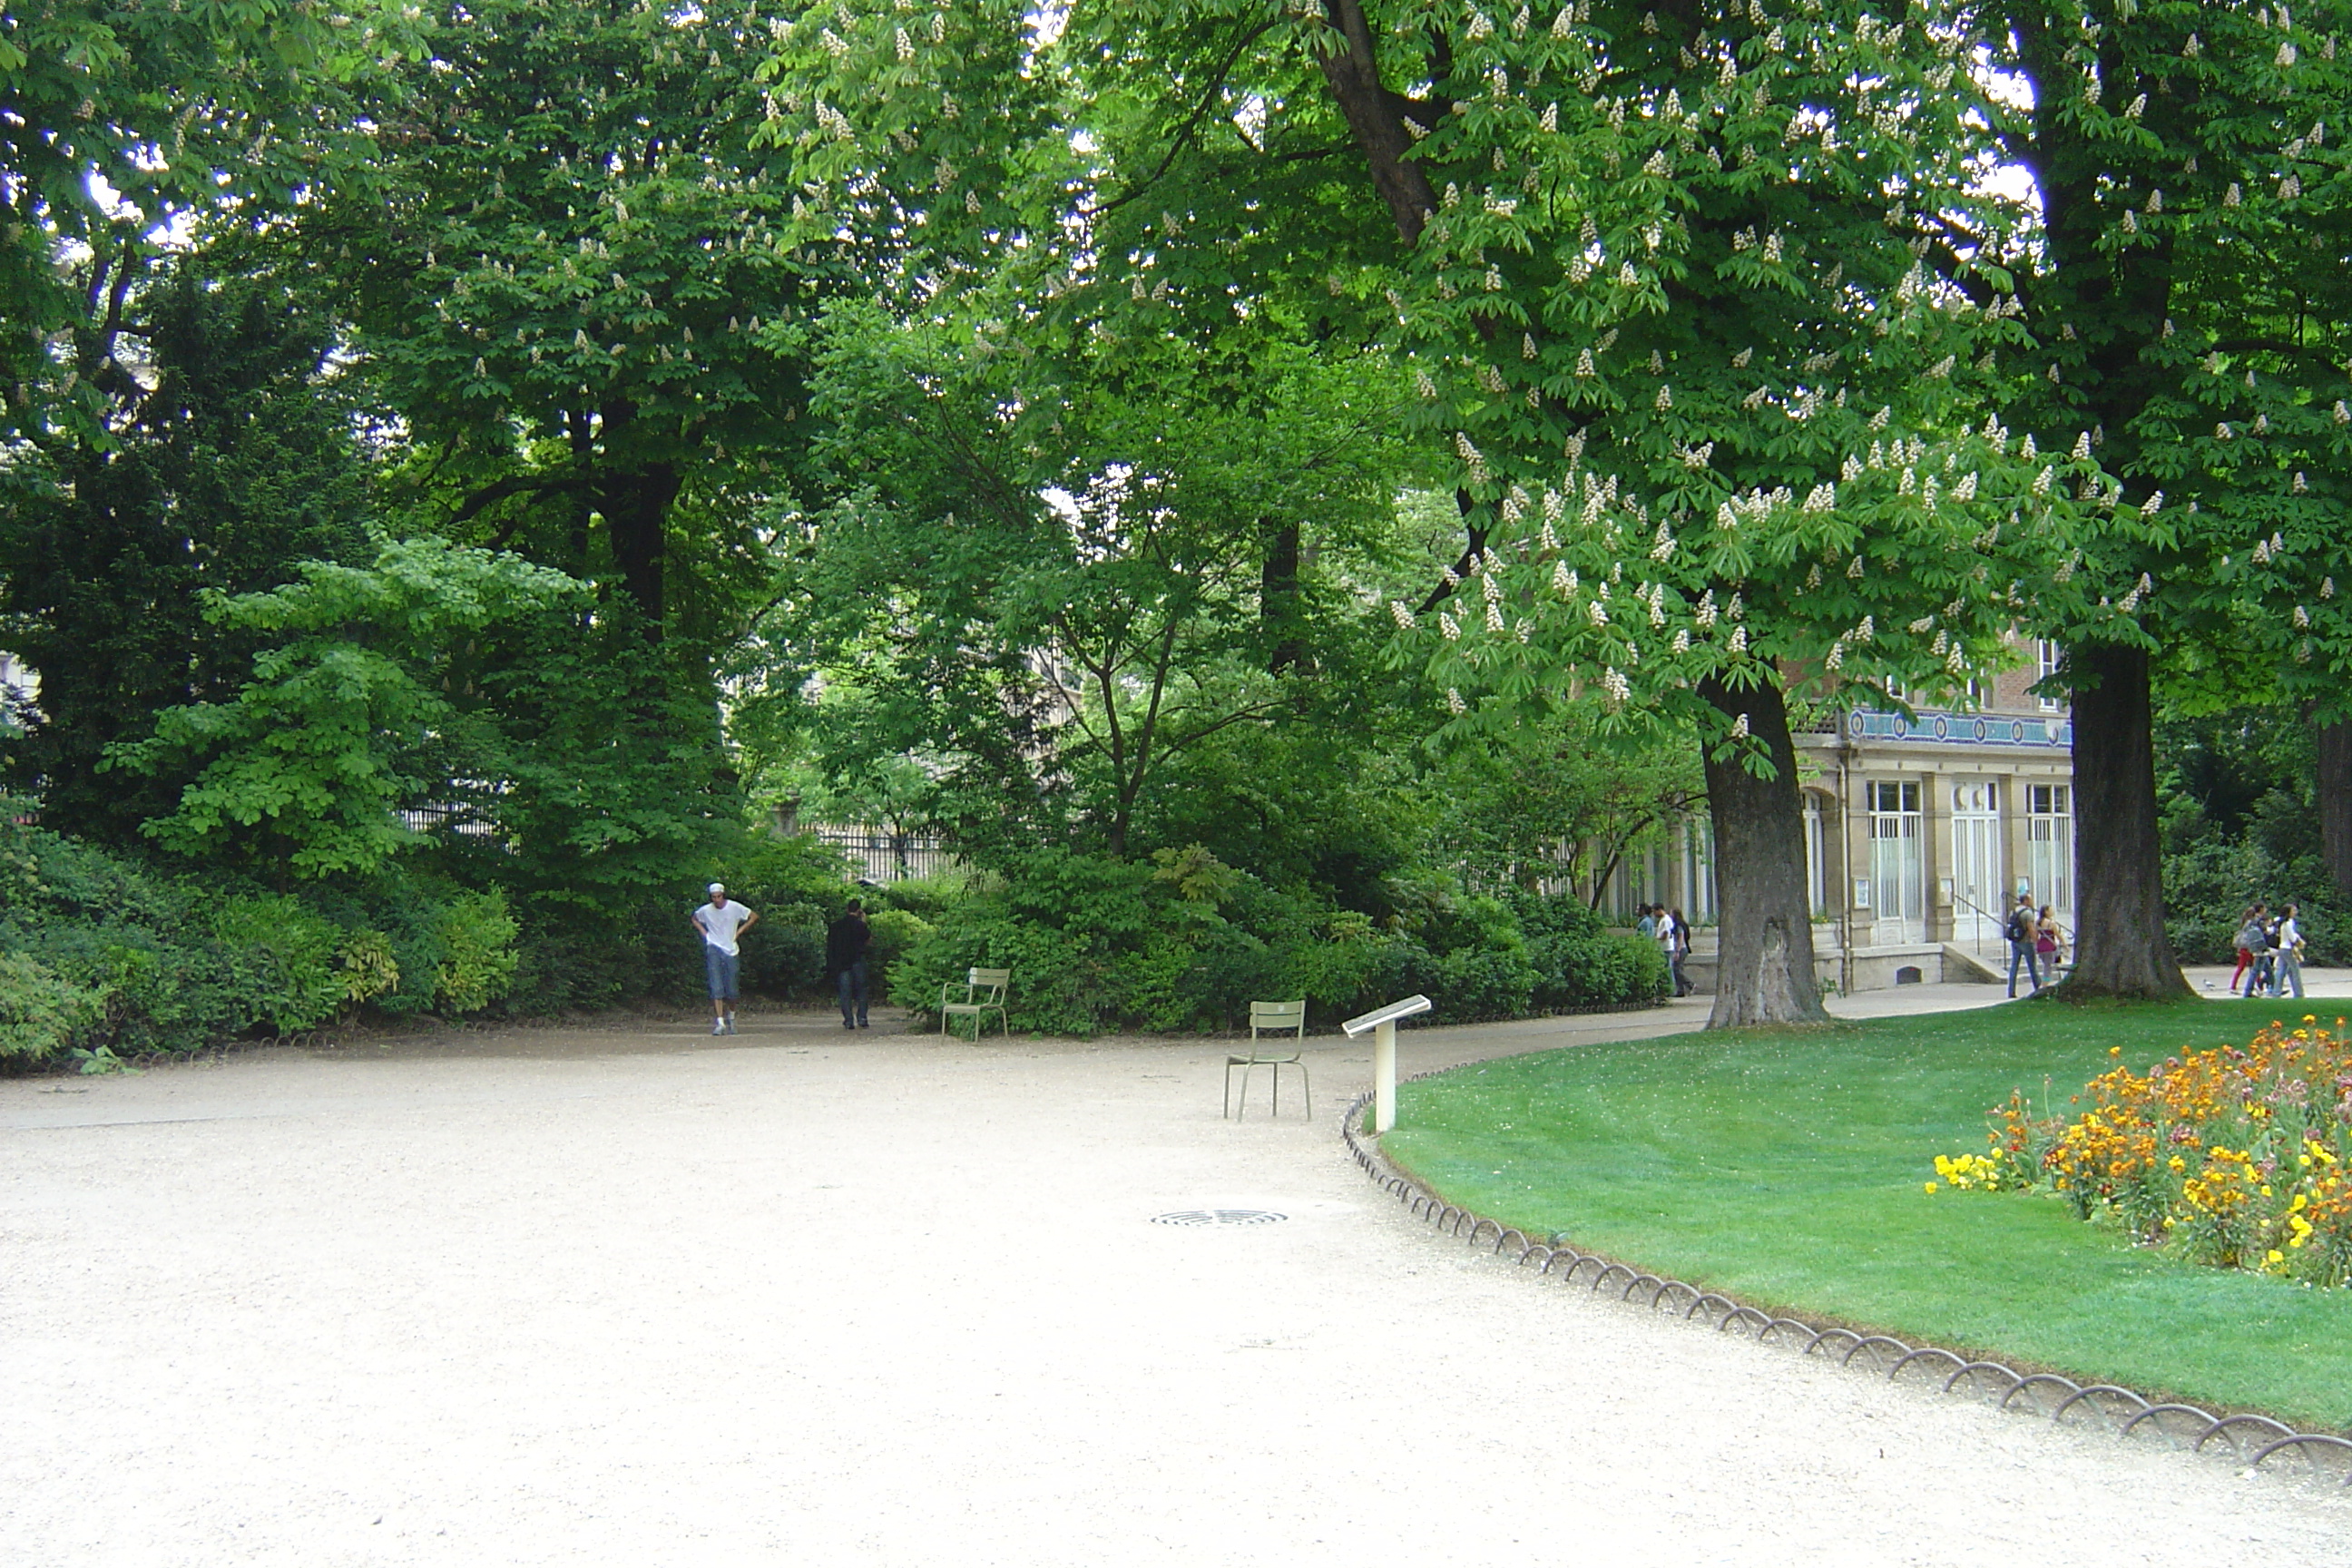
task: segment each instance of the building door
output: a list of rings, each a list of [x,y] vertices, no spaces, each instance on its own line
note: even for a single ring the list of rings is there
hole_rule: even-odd
[[[1925,941],[1925,921],[1920,786],[1916,782],[1868,781],[1866,786],[1871,819],[1873,877],[1875,910],[1874,943],[1914,943]]]
[[[1955,940],[1964,942],[1990,942],[2001,936],[2002,884],[1998,785],[1990,782],[1957,784],[1952,791],[1952,829],[1953,917]]]
[[[2074,858],[2070,785],[2028,785],[2026,894],[2037,904],[2052,904],[2060,921],[2071,928],[2074,922],[2073,892]]]

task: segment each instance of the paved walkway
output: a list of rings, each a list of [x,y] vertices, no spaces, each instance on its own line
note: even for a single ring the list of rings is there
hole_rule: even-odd
[[[0,1561],[32,1565],[596,1564],[995,1565],[1488,1563],[1612,1552],[1706,1564],[2343,1563],[2352,1504],[1903,1390],[1547,1288],[1418,1233],[1344,1161],[1331,1118],[1369,1071],[1360,1046],[1316,1041],[1314,1121],[1219,1119],[1220,1045],[1126,1042],[946,1044],[801,1016],[752,1016],[734,1041],[688,1026],[541,1031],[320,1053],[276,1051],[126,1079],[0,1082]],[[1692,1004],[1651,1014],[1407,1034],[1404,1068],[1696,1025]],[[1155,1214],[1220,1205],[1278,1210],[1286,1223],[1195,1230],[1148,1224]],[[1853,1007],[1982,1005],[1989,988],[1929,986]]]

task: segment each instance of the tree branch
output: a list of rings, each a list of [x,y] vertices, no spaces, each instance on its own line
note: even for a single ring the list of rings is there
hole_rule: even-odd
[[[457,509],[446,521],[446,525],[454,526],[469,521],[491,506],[517,495],[576,489],[584,482],[576,476],[510,476],[478,491]],[[510,523],[498,537],[500,544],[510,538],[516,525]]]
[[[1206,91],[1182,125],[1157,167],[1140,182],[1113,200],[1078,208],[1079,216],[1094,217],[1108,214],[1139,198],[1165,175],[1194,135],[1210,109],[1213,107],[1229,75],[1251,45],[1279,24],[1283,17],[1279,13],[1244,31],[1213,74]]]

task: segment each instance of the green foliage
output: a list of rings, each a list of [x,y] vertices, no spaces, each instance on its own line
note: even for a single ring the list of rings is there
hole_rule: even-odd
[[[2321,857],[2310,727],[2290,709],[2238,709],[2208,715],[2162,718],[2157,725],[2167,936],[2184,963],[2234,963],[2234,937],[2250,905],[2261,901],[2274,912],[2284,902],[2296,902],[2311,963],[2335,964],[2352,959],[2352,931]]]
[[[1416,990],[1433,996],[1443,1021],[1459,1022],[1584,1007],[1640,1005],[1663,996],[1668,977],[1655,945],[1610,935],[1580,903],[1519,893],[1507,899],[1441,895],[1421,900],[1418,916],[1373,917],[1279,890],[1223,867],[1222,902],[1187,897],[1164,870],[1185,860],[1179,853],[1160,868],[1048,850],[1018,858],[996,883],[946,909],[892,972],[891,999],[921,1014],[937,1010],[941,982],[957,982],[971,965],[1012,968],[1013,1027],[1086,1036],[1109,1029],[1225,1030],[1246,1019],[1249,1001],[1307,997],[1312,1018],[1324,1025]]]
[[[1181,849],[1165,847],[1153,851],[1151,858],[1157,868],[1152,874],[1154,880],[1171,886],[1185,901],[1215,907],[1224,904],[1241,886],[1242,874],[1227,866],[1202,846],[1194,844]]]
[[[54,434],[0,464],[0,644],[42,674],[39,704],[22,712],[24,737],[0,747],[0,763],[17,787],[37,791],[49,826],[117,845],[137,845],[141,822],[170,811],[186,778],[102,773],[108,746],[145,735],[156,710],[194,701],[226,701],[250,676],[252,657],[268,640],[257,629],[205,615],[205,596],[273,589],[293,576],[297,561],[363,558],[364,471],[354,432],[353,390],[327,366],[334,341],[329,310],[277,279],[236,275],[190,255],[138,285],[123,304],[152,363],[152,384],[117,374],[99,377],[109,394],[104,433]]]
[[[741,606],[766,596],[757,499],[772,458],[793,452],[806,392],[805,333],[820,300],[857,279],[856,252],[805,232],[795,217],[802,194],[749,143],[776,110],[753,76],[765,57],[769,24],[748,0],[671,9],[604,0],[553,6],[528,0],[426,6],[420,50],[362,82],[351,117],[366,156],[292,213],[281,237],[341,300],[370,379],[405,424],[398,491],[415,499],[423,525],[490,540],[599,584],[607,615],[632,617],[687,667],[732,637]]]
[[[255,658],[252,678],[228,700],[168,709],[157,715],[154,735],[110,750],[110,763],[139,774],[189,777],[173,812],[147,822],[142,831],[175,853],[272,876],[375,872],[412,838],[394,813],[429,804],[456,769],[484,758],[467,754],[467,716],[433,680],[448,677],[457,654],[497,623],[543,616],[572,602],[576,584],[516,559],[427,541],[385,542],[369,567],[301,563],[301,582],[263,594],[206,596],[209,617],[278,639]]]
[[[290,123],[335,99],[335,83],[359,61],[396,52],[408,28],[404,16],[388,7],[360,6],[334,16],[283,0],[239,0],[193,6],[133,6],[97,0],[65,0],[0,14],[0,100],[11,107],[0,122],[0,167],[9,171],[10,223],[0,226],[0,319],[19,329],[0,337],[0,436],[40,437],[66,427],[96,428],[110,389],[89,363],[56,353],[57,339],[71,335],[109,359],[123,299],[115,280],[147,254],[177,243],[163,232],[223,205],[285,203],[295,187],[311,185],[337,144],[331,110],[312,123],[313,136],[286,135]]]
[[[230,876],[175,876],[66,837],[0,818],[0,951],[15,967],[1,984],[16,1045],[42,1040],[39,1055],[70,1047],[128,1055],[187,1052],[230,1039],[312,1029],[364,1005],[386,1016],[480,1010],[505,994],[520,966],[517,926],[498,892],[479,893],[392,873],[370,881],[314,884],[299,895],[271,892]]]
[[[0,952],[0,1063],[17,1064],[41,1061],[68,1048],[79,1034],[100,1020],[106,993],[99,987],[78,985],[22,952]]]
[[[327,920],[290,895],[232,897],[210,910],[209,934],[230,959],[249,1016],[236,1034],[255,1024],[266,1024],[274,1034],[284,1035],[310,1028],[331,1018],[346,1000],[348,986],[339,963],[341,933]]]
[[[444,956],[433,970],[435,1004],[450,1013],[479,1012],[511,988],[519,963],[512,945],[519,929],[501,890],[456,894],[442,908],[437,933]]]
[[[1596,902],[1614,871],[1629,856],[1661,841],[1671,827],[1705,811],[1705,785],[1699,759],[1686,744],[1654,736],[1612,736],[1591,709],[1581,708],[1496,732],[1470,734],[1444,752],[1422,789],[1432,805],[1431,851],[1444,863],[1459,864],[1470,878],[1484,886],[1529,886],[1550,878],[1568,880]]]

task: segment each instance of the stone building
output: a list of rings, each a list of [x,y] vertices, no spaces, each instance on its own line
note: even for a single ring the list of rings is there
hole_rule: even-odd
[[[1795,736],[1805,808],[1807,863],[1818,973],[1848,992],[1926,981],[2005,979],[2004,911],[2021,893],[2049,906],[2070,936],[2075,922],[2071,726],[2064,701],[2036,697],[2029,689],[2056,667],[2055,644],[2032,644],[2030,659],[1955,705],[1940,706],[1912,699],[1913,714],[1861,705]],[[1703,819],[1679,826],[1663,845],[1628,861],[1612,879],[1603,904],[1622,915],[1641,902],[1681,906],[1698,931],[1691,975],[1704,986],[1711,978],[1715,902],[1712,857]]]

